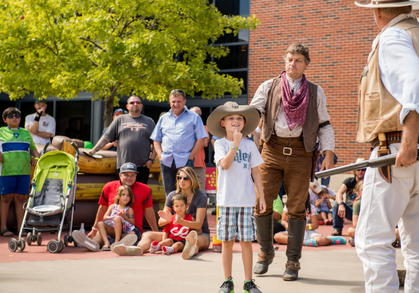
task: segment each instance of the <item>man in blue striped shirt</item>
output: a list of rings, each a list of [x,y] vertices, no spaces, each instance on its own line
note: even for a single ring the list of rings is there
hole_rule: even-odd
[[[197,114],[191,111],[185,106],[186,102],[185,93],[181,90],[173,90],[170,94],[169,99],[171,110],[162,116],[159,120],[150,138],[154,141],[154,147],[160,160],[162,175],[166,196],[175,189],[176,175],[178,169],[185,166],[194,167],[194,158],[199,151],[204,145],[207,134],[202,121],[201,117]]]

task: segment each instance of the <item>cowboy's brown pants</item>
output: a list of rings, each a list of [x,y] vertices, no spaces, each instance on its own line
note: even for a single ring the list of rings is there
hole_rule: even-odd
[[[264,145],[262,153],[262,157],[264,161],[259,167],[262,179],[263,188],[266,204],[266,210],[263,214],[259,214],[259,196],[257,193],[256,210],[257,216],[266,216],[273,212],[273,201],[277,198],[283,179],[284,181],[284,190],[287,195],[287,199],[286,204],[289,218],[298,219],[306,219],[306,203],[308,196],[309,183],[312,166],[312,156],[308,155],[286,155],[276,150]],[[283,138],[272,135],[270,142],[282,146],[304,150],[304,146],[302,137],[292,138]]]

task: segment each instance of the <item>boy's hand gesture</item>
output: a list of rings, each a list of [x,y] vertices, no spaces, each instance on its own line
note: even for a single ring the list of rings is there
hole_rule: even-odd
[[[264,197],[260,197],[259,202],[259,213],[261,214],[265,212],[266,210],[266,203]]]
[[[158,213],[159,217],[169,222],[171,222],[172,218],[172,216],[170,212],[162,210],[158,211]]]
[[[174,222],[173,220],[173,224],[176,224],[174,225],[179,224],[179,220],[182,218],[178,217],[180,216],[176,214],[175,217]]]
[[[243,136],[241,132],[237,130],[236,129],[233,135],[233,146],[238,147],[239,147],[241,140]]]

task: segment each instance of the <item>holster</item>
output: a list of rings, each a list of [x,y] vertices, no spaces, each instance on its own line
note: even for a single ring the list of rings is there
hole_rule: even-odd
[[[392,183],[391,168],[391,166],[382,166],[384,167],[379,167],[379,172],[383,178],[384,179],[389,183]],[[389,148],[385,148],[381,149],[381,146],[380,149],[378,151],[378,157],[380,157],[385,156],[390,154],[390,150]]]
[[[380,146],[377,153],[378,157],[382,157],[390,154],[390,150],[388,146],[389,145],[386,134],[382,133],[379,133],[378,136],[379,144]],[[383,179],[387,181],[388,183],[392,183],[391,168],[391,166],[382,166],[384,167],[379,167],[379,172]]]
[[[262,153],[264,143],[265,142],[261,139],[259,143],[258,149],[260,154],[261,153]]]

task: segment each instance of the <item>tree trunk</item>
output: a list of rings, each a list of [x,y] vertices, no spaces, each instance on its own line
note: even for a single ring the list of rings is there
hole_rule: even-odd
[[[111,88],[111,93],[105,100],[105,108],[103,120],[104,122],[104,128],[109,126],[113,120],[113,116],[114,100],[115,95],[116,91],[116,88],[112,87],[114,88]]]

